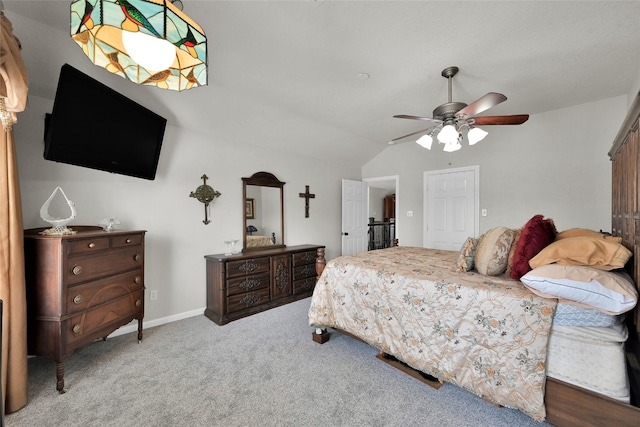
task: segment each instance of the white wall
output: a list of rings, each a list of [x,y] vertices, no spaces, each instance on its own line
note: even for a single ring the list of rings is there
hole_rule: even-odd
[[[78,217],[71,225],[96,225],[104,216],[114,216],[120,220],[122,229],[143,229],[148,231],[146,238],[145,284],[148,290],[158,290],[158,301],[149,301],[147,292],[145,322],[205,307],[205,255],[225,252],[224,241],[242,238],[242,178],[259,171],[270,172],[285,183],[285,242],[288,246],[307,243],[327,245],[327,259],[339,256],[341,241],[341,178],[360,179],[360,167],[341,165],[337,162],[291,155],[271,150],[267,151],[211,136],[194,133],[169,124],[166,131],[156,179],[150,181],[44,160],[43,155],[44,114],[52,111],[53,101],[30,95],[28,109],[19,115],[19,122],[14,126],[16,142],[25,228],[49,226],[39,217],[39,209],[57,185],[61,186],[70,200],[75,201]],[[223,194],[211,203],[210,224],[203,225],[204,205],[188,195],[202,184],[201,175],[206,173],[209,177],[208,184]],[[305,200],[297,195],[305,190],[305,184],[316,197],[310,200],[310,218],[304,218]],[[117,119],[114,115],[114,128],[96,131],[117,133]]]
[[[456,153],[446,154],[436,144],[430,152],[411,142],[389,147],[362,167],[362,178],[399,174],[402,196],[397,216],[402,225],[398,234],[400,244],[406,246],[423,246],[423,206],[423,172],[428,171],[474,165],[480,165],[480,208],[488,210],[488,217],[480,217],[480,234],[495,226],[520,227],[536,213],[553,218],[559,230],[575,227],[610,230],[611,178],[611,165],[607,154],[627,111],[627,96],[622,96],[573,107],[534,115],[524,125],[485,127],[489,134],[483,142],[471,147],[465,146]],[[414,211],[412,217],[405,216],[408,210]]]

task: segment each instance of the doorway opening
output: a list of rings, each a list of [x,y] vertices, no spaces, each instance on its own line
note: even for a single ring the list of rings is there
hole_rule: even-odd
[[[381,249],[392,246],[398,235],[398,215],[397,215],[399,203],[399,175],[378,177],[363,179],[368,185],[368,250]]]

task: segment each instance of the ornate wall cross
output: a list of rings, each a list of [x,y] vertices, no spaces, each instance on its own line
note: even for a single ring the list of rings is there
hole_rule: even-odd
[[[206,174],[203,174],[201,178],[203,180],[204,184],[198,187],[195,192],[192,191],[189,196],[195,198],[199,201],[204,204],[205,214],[205,218],[202,222],[206,225],[210,222],[208,218],[208,214],[209,204],[217,197],[221,196],[220,192],[214,190],[213,188],[206,184],[208,178]]]
[[[305,193],[299,193],[299,197],[301,198],[305,198],[305,218],[309,218],[309,199],[314,198],[315,198],[315,194],[311,194],[309,191],[309,185],[305,185]]]

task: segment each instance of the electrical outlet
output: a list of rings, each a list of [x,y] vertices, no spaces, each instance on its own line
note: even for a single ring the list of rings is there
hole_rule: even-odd
[[[413,215],[413,211],[407,211],[407,217],[412,217]]]
[[[156,290],[151,290],[150,293],[150,300],[153,301],[157,300],[158,298],[158,291]]]

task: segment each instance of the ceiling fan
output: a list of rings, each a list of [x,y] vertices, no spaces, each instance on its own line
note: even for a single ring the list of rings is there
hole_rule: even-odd
[[[463,137],[462,130],[466,127],[466,135],[470,145],[474,145],[486,136],[487,132],[475,126],[496,125],[517,125],[527,122],[529,114],[524,114],[504,116],[476,116],[482,112],[499,104],[507,99],[505,95],[494,92],[490,92],[468,105],[463,102],[452,102],[452,78],[460,71],[458,67],[452,66],[444,69],[440,75],[448,79],[448,102],[434,108],[432,118],[419,116],[405,115],[394,115],[395,118],[418,120],[430,123],[429,127],[394,139],[388,143],[392,145],[403,139],[420,134],[425,134],[415,142],[430,150],[434,135],[444,146],[444,151],[450,152],[460,150]]]

